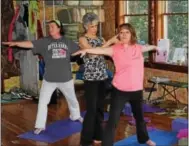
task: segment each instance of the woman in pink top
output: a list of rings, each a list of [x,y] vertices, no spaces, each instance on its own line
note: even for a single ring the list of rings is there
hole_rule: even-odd
[[[86,53],[95,54],[106,55],[112,57],[116,68],[114,78],[112,83],[114,87],[114,90],[111,101],[110,113],[109,120],[105,129],[104,136],[102,143],[102,146],[113,146],[114,140],[115,130],[122,110],[126,102],[130,103],[134,117],[136,121],[137,134],[138,142],[141,143],[145,143],[150,146],[155,146],[154,142],[150,140],[144,119],[142,108],[143,87],[144,65],[143,52],[145,52],[153,50],[157,50],[157,47],[152,45],[144,46],[137,44],[137,39],[135,30],[131,24],[127,23],[119,26],[119,32],[118,39],[119,37],[119,42],[112,46],[107,48],[89,49],[79,51],[74,54],[75,55],[81,54],[83,57]]]

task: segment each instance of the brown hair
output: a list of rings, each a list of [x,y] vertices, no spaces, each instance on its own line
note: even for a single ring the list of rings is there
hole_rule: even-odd
[[[118,29],[119,31],[119,33],[122,29],[126,29],[130,31],[131,35],[131,39],[130,43],[133,44],[135,44],[137,42],[137,38],[135,28],[129,23],[124,23],[120,25]]]

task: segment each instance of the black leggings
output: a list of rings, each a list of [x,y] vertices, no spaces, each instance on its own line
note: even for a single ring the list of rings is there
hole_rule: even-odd
[[[84,118],[83,126],[81,134],[81,142],[80,142],[82,146],[87,146],[91,144],[92,144],[93,140],[97,140],[101,141],[102,139],[103,133],[103,129],[102,124],[104,117],[104,112],[105,86],[105,81],[85,81],[84,84],[85,91],[86,109],[86,114]]]
[[[136,121],[137,138],[139,143],[144,143],[149,140],[148,133],[146,128],[146,124],[144,120],[143,112],[142,107],[142,102],[143,96],[142,98],[143,93],[142,90],[138,91],[130,92],[125,92],[118,90],[114,88],[113,94],[111,99],[110,112],[110,116],[107,124],[105,129],[102,144],[102,146],[113,146],[114,140],[115,132],[120,116],[122,110],[126,102],[128,102],[131,104],[131,108],[133,113],[133,115]]]

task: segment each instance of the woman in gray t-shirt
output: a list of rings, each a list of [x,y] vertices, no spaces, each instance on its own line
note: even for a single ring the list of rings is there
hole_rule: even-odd
[[[37,117],[35,126],[36,130],[33,132],[38,135],[41,131],[45,130],[45,128],[47,117],[47,105],[49,104],[51,97],[52,94],[56,88],[59,88],[60,90],[64,95],[68,103],[68,105],[70,112],[70,119],[73,120],[79,120],[81,123],[83,120],[80,115],[80,108],[75,94],[74,83],[72,77],[70,58],[71,54],[75,52],[79,49],[78,45],[70,40],[65,39],[62,35],[62,26],[60,21],[56,20],[53,20],[49,22],[49,36],[42,38],[38,40],[31,41],[15,42],[4,42],[3,44],[11,46],[17,46],[22,48],[26,48],[30,49],[31,48],[34,54],[39,54],[43,56],[45,63],[45,72],[44,77],[41,88],[40,93],[38,108]]]

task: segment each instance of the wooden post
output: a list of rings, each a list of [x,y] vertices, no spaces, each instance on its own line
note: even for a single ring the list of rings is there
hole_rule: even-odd
[[[116,20],[115,18],[116,22],[116,29],[120,24],[124,23],[124,11],[125,13],[124,9],[125,9],[124,5],[124,1],[115,1],[115,12]]]
[[[1,77],[1,93],[4,93],[5,89],[4,88],[4,78],[2,74]]]
[[[157,8],[156,10],[157,1],[151,0],[147,1],[149,2],[149,10],[148,21],[149,19],[148,28],[149,32],[148,30],[148,36],[150,36],[149,38],[149,42],[147,43],[156,45],[157,44],[156,31],[156,20],[157,22],[156,18]],[[154,54],[153,52],[149,52],[149,61],[152,62],[153,62],[154,58]]]

